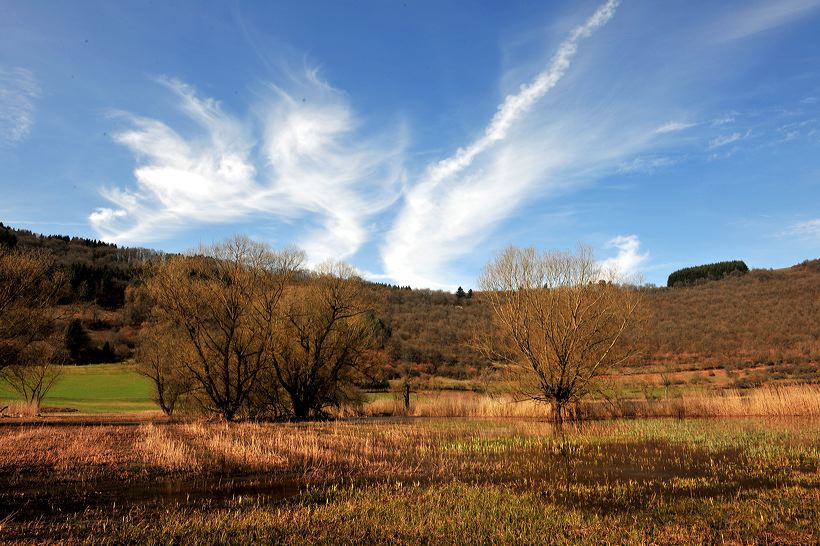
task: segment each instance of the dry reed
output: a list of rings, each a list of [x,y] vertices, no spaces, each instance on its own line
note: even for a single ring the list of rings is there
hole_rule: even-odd
[[[34,417],[38,415],[40,410],[39,404],[35,401],[30,402],[24,401],[18,401],[14,401],[4,402],[0,401],[0,408],[5,408],[2,414],[3,416],[12,417]]]
[[[796,385],[780,387],[767,387],[746,391],[728,390],[710,394],[691,394],[681,397],[638,402],[616,404],[612,417],[626,416],[631,417],[813,417],[820,416],[820,385]]]
[[[168,471],[185,470],[197,470],[199,466],[194,450],[183,442],[172,438],[166,427],[158,427],[152,424],[140,426],[141,437],[137,446],[145,461],[151,464]]]
[[[510,396],[493,396],[470,393],[448,393],[443,394],[424,396],[411,402],[409,410],[405,410],[402,400],[394,399],[379,399],[364,405],[359,412],[362,416],[379,416],[438,417],[491,417],[495,418],[510,417],[546,417],[548,407],[530,400],[516,400]]]
[[[729,390],[710,393],[690,393],[681,397],[652,400],[631,399],[625,400],[591,400],[580,403],[576,409],[578,415],[585,418],[603,419],[627,417],[759,417],[820,416],[820,385],[796,385],[780,387],[767,387],[746,391]],[[459,393],[424,397],[412,402],[409,411],[405,411],[401,400],[387,399],[376,400],[364,405],[358,412],[364,416],[384,415],[426,417],[521,417],[544,418],[549,415],[549,406],[529,400],[517,401],[508,396],[493,396],[470,393]]]

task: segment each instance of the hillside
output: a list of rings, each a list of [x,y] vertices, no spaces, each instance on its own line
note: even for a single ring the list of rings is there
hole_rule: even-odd
[[[397,289],[374,285],[374,300],[377,313],[387,325],[391,334],[386,346],[386,351],[395,372],[402,372],[407,369],[414,374],[441,375],[454,378],[475,378],[487,363],[468,343],[479,325],[489,320],[489,309],[477,298],[458,298],[455,294],[439,291]]]
[[[118,269],[125,269],[131,264],[137,263],[161,253],[151,249],[122,247],[117,245],[97,240],[80,237],[63,235],[43,235],[26,230],[13,228],[0,222],[0,246],[32,250],[40,250],[50,253],[58,264],[67,266],[79,264],[83,265],[101,267],[105,266]]]
[[[773,380],[820,381],[820,260],[813,260],[781,270],[752,270],[749,274],[672,288],[643,288],[651,318],[643,331],[644,354],[634,365],[633,373],[712,369],[745,370],[734,379],[738,386]],[[474,331],[489,320],[489,309],[482,303],[480,292],[469,298],[441,291],[409,289],[373,283],[371,287],[374,309],[390,334],[384,346],[389,378],[409,372],[414,375],[437,375],[461,379],[476,378],[488,365],[468,344]],[[93,345],[102,346],[107,340],[119,358],[128,358],[138,341],[139,319],[125,296],[127,285],[133,283],[144,260],[157,254],[154,250],[122,248],[92,240],[62,236],[44,236],[0,226],[0,244],[13,238],[18,248],[36,248],[50,253],[70,274],[71,288],[63,303],[88,331]]]
[[[820,260],[813,260],[782,270],[754,270],[741,277],[734,276],[693,286],[667,289],[651,289],[646,291],[647,302],[653,316],[645,332],[647,349],[643,364],[663,364],[674,369],[711,367],[736,368],[767,367],[767,375],[783,378],[789,376],[817,379],[820,359]]]
[[[121,247],[97,240],[63,235],[40,235],[27,230],[16,229],[0,223],[0,246],[48,253],[67,276],[68,284],[60,299],[63,304],[84,302],[93,303],[105,309],[119,309],[125,302],[125,289],[139,274],[145,261],[162,253],[150,249]]]

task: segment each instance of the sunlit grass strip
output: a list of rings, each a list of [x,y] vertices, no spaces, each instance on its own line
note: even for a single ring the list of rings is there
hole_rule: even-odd
[[[679,397],[650,400],[633,399],[604,401],[600,400],[582,402],[579,406],[580,415],[588,419],[675,417],[820,417],[820,385],[796,385],[779,387],[768,387],[745,391],[732,390],[704,393],[692,392]],[[545,418],[549,415],[548,406],[528,400],[517,401],[508,396],[493,396],[470,393],[449,393],[445,396],[426,396],[412,402],[408,412],[398,400],[376,399],[364,405],[359,414],[367,416],[383,415],[429,417],[475,417],[492,418],[515,417]]]
[[[152,465],[170,471],[184,470],[189,471],[196,471],[200,466],[195,453],[193,449],[183,441],[171,437],[167,427],[159,427],[152,424],[148,424],[140,427],[141,438],[137,446],[147,462]]]

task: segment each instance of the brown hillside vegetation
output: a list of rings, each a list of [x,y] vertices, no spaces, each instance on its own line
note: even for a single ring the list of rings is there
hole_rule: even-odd
[[[99,267],[103,266],[125,268],[127,264],[137,263],[160,253],[156,251],[144,248],[133,248],[123,247],[98,240],[66,235],[45,235],[34,233],[28,230],[14,228],[0,223],[0,246],[25,250],[36,250],[48,253],[53,256],[57,265],[91,265]]]
[[[486,362],[477,351],[470,346],[470,340],[478,325],[489,321],[490,309],[475,298],[459,298],[447,292],[427,290],[411,290],[373,286],[373,292],[378,314],[385,323],[390,335],[385,346],[393,374],[402,374],[409,371],[412,375],[430,374],[458,378],[473,378],[486,366]]]
[[[784,270],[752,270],[748,275],[676,288],[645,288],[644,295],[651,317],[643,332],[644,352],[635,362],[636,366],[651,372],[727,368],[730,373],[739,368],[747,370],[742,374],[735,374],[733,386],[741,387],[776,380],[816,382],[820,377],[820,260],[812,260]],[[459,299],[451,294],[426,290],[405,290],[376,287],[377,291],[383,291],[381,314],[392,333],[387,346],[389,359],[397,366],[406,365],[418,372],[466,378],[477,374],[488,365],[468,344],[471,333],[479,325],[489,320],[489,310],[478,292],[473,299]]]
[[[694,286],[668,289],[651,289],[646,291],[647,303],[654,317],[645,331],[647,348],[643,363],[668,363],[676,367],[689,366],[702,368],[709,366],[742,367],[779,365],[781,374],[816,376],[820,353],[820,260],[814,260],[783,270],[753,270],[743,277],[731,277]]]

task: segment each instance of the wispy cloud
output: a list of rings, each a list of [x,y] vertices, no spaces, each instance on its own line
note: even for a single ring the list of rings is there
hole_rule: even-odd
[[[673,121],[674,122],[669,122],[659,127],[654,132],[658,134],[663,134],[677,132],[690,128],[694,127],[698,124],[685,122]]]
[[[649,257],[649,252],[640,253],[641,243],[637,235],[633,235],[618,236],[608,241],[607,248],[614,248],[618,251],[616,255],[601,261],[601,265],[607,270],[612,270],[622,277],[627,277],[635,275],[639,273],[642,267],[647,261]]]
[[[794,22],[820,7],[820,0],[762,0],[752,3],[745,3],[745,9],[733,11],[715,24],[711,31],[711,36],[715,42],[723,42],[743,38],[787,24]]]
[[[714,127],[716,127],[733,123],[736,121],[735,115],[724,115],[712,120],[711,125]]]
[[[406,194],[403,206],[382,248],[382,257],[385,274],[400,282],[420,286],[450,286],[441,279],[453,278],[444,271],[454,259],[470,251],[491,226],[508,216],[525,195],[525,191],[539,181],[543,182],[546,173],[564,168],[573,161],[580,148],[600,135],[600,129],[590,129],[569,147],[562,140],[562,122],[570,123],[568,118],[555,117],[553,131],[546,131],[543,126],[534,128],[521,121],[532,112],[537,102],[556,86],[569,69],[580,42],[609,21],[615,13],[618,1],[609,0],[580,26],[576,27],[559,47],[549,66],[516,93],[506,97],[481,135],[469,145],[459,149],[450,157],[431,165],[418,183],[411,187]],[[587,167],[594,170],[598,158],[588,158]],[[609,149],[604,152],[617,154],[620,150]]]
[[[9,146],[24,140],[29,134],[34,123],[35,101],[40,96],[41,90],[34,73],[24,68],[6,68],[0,67],[0,146]]]
[[[450,158],[440,161],[431,168],[426,184],[433,185],[467,168],[479,154],[489,149],[492,145],[505,139],[512,125],[523,115],[542,97],[553,88],[568,70],[581,40],[588,37],[597,29],[608,22],[614,14],[619,0],[610,0],[598,10],[585,23],[574,30],[566,41],[562,43],[548,70],[542,72],[530,83],[522,86],[517,94],[507,96],[480,138],[468,146],[460,149]]]
[[[199,97],[193,88],[172,78],[159,81],[177,97],[179,109],[197,127],[192,135],[183,135],[162,121],[120,112],[114,116],[125,121],[128,128],[114,135],[115,140],[133,152],[139,165],[134,172],[136,187],[103,189],[103,194],[114,206],[96,209],[88,218],[95,229],[109,241],[142,242],[167,237],[169,232],[194,224],[221,223],[257,216],[265,221],[287,218],[307,218],[314,226],[297,241],[316,263],[329,257],[343,258],[354,254],[368,238],[363,222],[392,203],[400,193],[403,139],[400,134],[363,136],[360,122],[343,94],[323,81],[310,69],[288,89],[272,86],[250,121],[227,114],[215,99]]]
[[[736,132],[727,135],[723,135],[716,137],[709,142],[708,147],[711,150],[725,146],[736,142],[749,136],[750,132],[747,131],[746,133]]]
[[[787,234],[800,237],[811,237],[820,239],[820,218],[794,224],[787,230]]]
[[[663,156],[651,156],[647,157],[639,156],[627,162],[622,163],[618,168],[618,172],[623,173],[653,173],[661,169],[671,167],[681,162],[678,158]]]
[[[133,153],[137,164],[132,185],[102,190],[110,204],[91,213],[90,222],[105,239],[139,243],[166,238],[170,233],[193,225],[242,221],[288,222],[289,229],[300,229],[296,239],[317,263],[327,257],[348,258],[379,233],[372,222],[394,222],[379,244],[382,269],[367,276],[418,286],[450,288],[461,281],[496,228],[499,238],[514,233],[533,235],[532,211],[542,218],[552,212],[549,198],[618,173],[649,173],[685,162],[704,161],[752,148],[738,144],[758,144],[814,135],[812,126],[785,129],[785,114],[772,114],[761,107],[749,112],[735,103],[715,104],[698,96],[711,76],[701,68],[703,51],[684,47],[700,29],[682,28],[667,34],[670,59],[640,56],[653,42],[649,29],[644,39],[634,40],[636,22],[635,13],[602,31],[618,10],[618,0],[605,2],[562,41],[551,58],[538,57],[536,69],[529,49],[500,75],[500,84],[526,82],[498,102],[497,109],[484,114],[485,126],[435,163],[412,164],[405,175],[405,161],[425,162],[421,155],[407,155],[401,127],[374,135],[356,114],[347,95],[323,81],[311,70],[283,87],[269,86],[250,113],[240,115],[175,79],[161,81],[175,98],[184,119],[151,119],[120,111],[113,116],[125,124],[114,139]],[[723,36],[742,36],[797,19],[759,1],[746,9],[733,9],[732,27],[723,24]],[[624,235],[609,242],[616,255],[605,261],[631,272],[647,264],[636,235]],[[791,13],[804,13],[819,2],[784,0]],[[798,108],[806,114],[815,103],[803,100]],[[709,54],[731,49],[705,44]],[[630,188],[641,189],[636,175]]]

